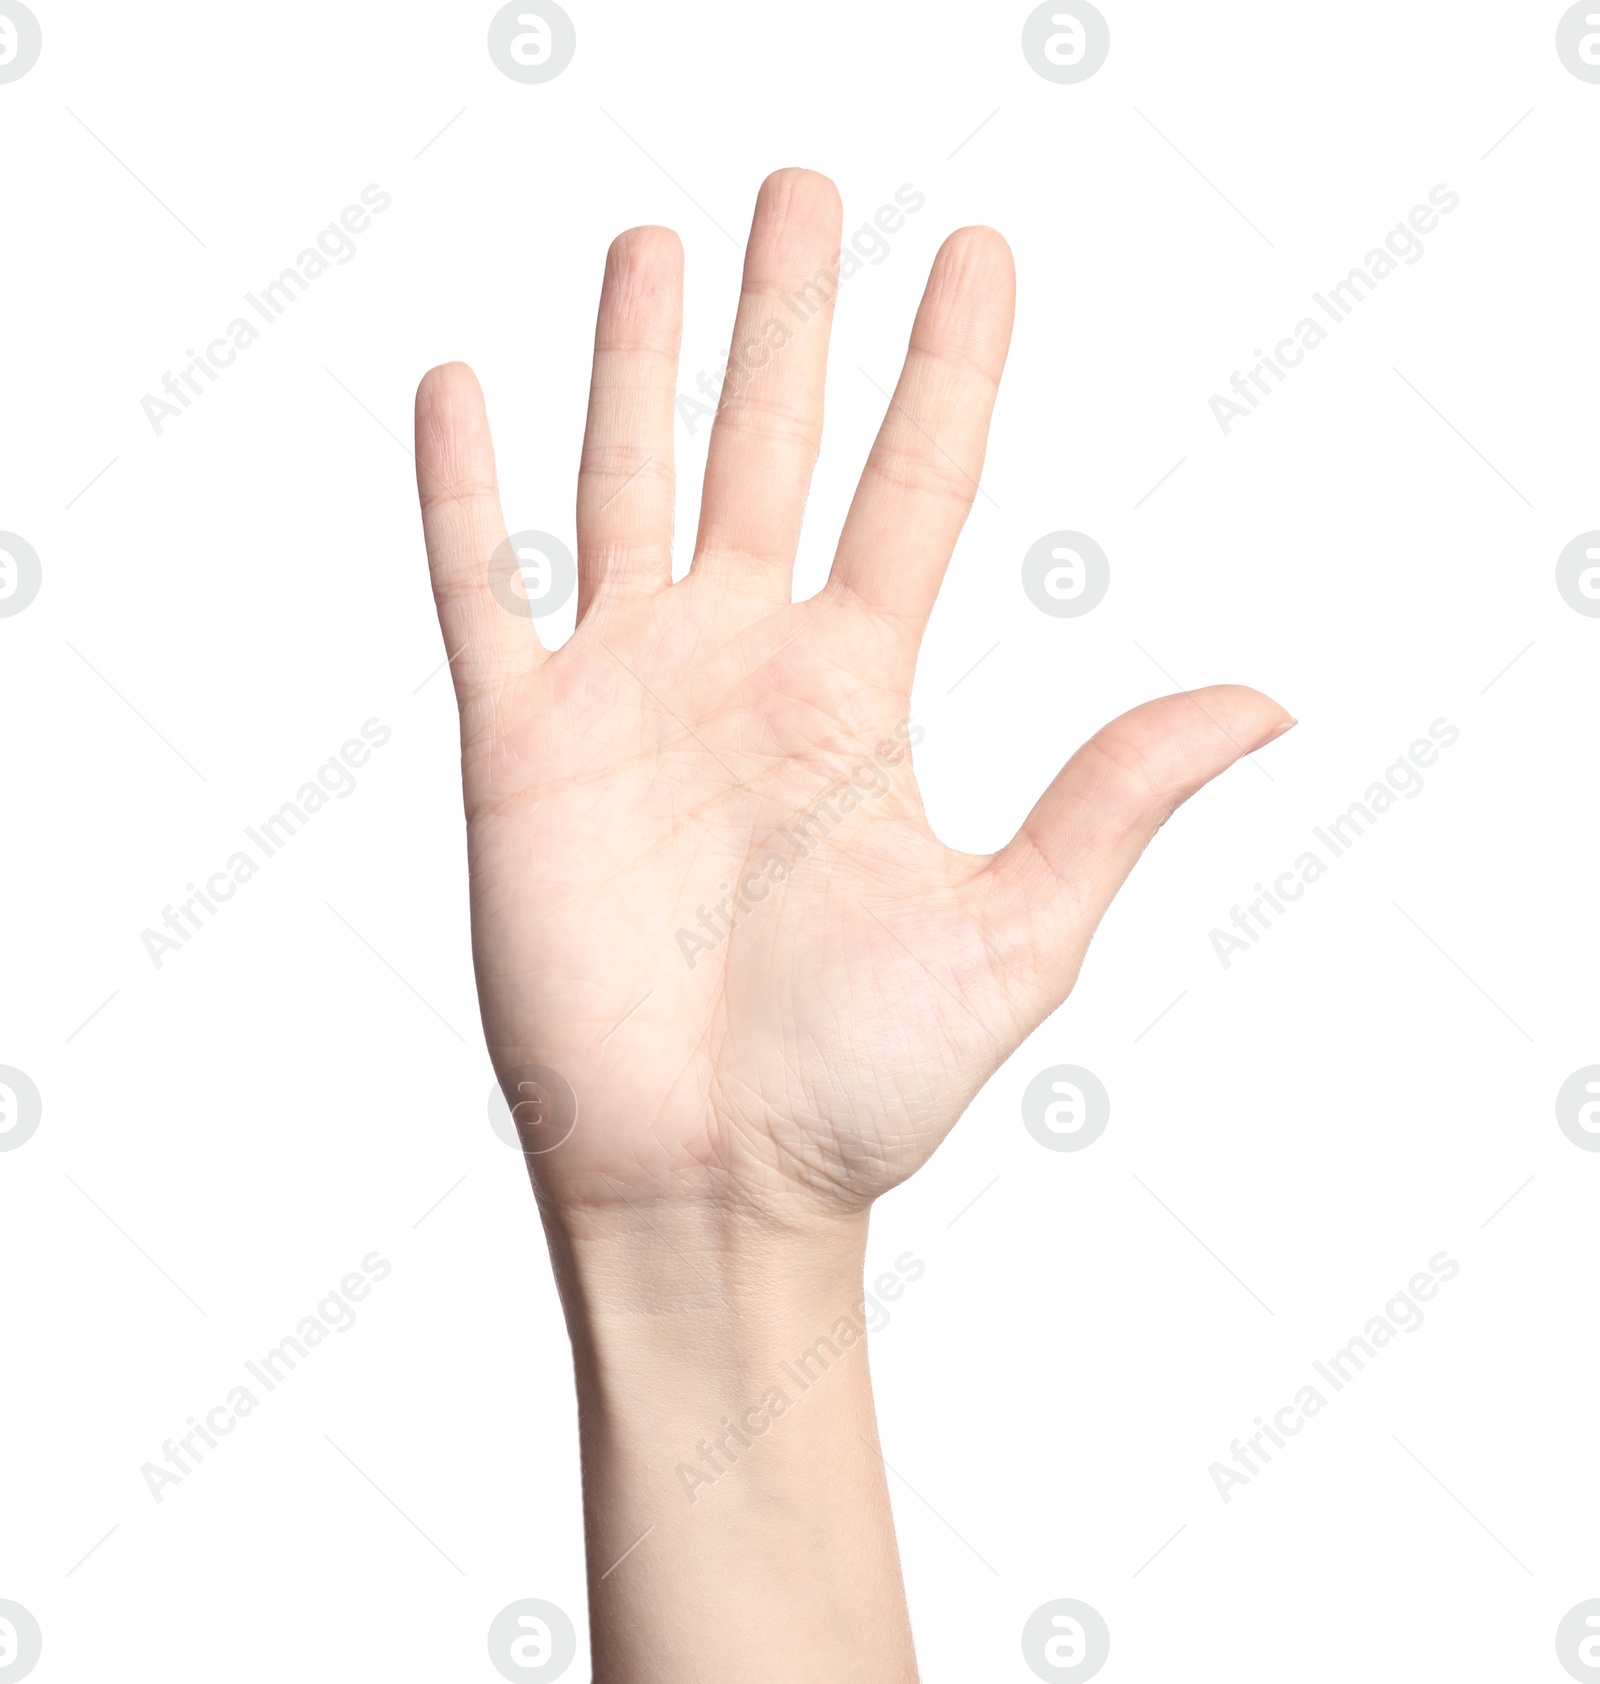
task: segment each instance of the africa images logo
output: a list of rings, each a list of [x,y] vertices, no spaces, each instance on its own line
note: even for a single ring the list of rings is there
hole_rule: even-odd
[[[38,61],[42,47],[42,35],[39,23],[32,11],[18,0],[0,0],[0,83],[13,82],[26,75]]]

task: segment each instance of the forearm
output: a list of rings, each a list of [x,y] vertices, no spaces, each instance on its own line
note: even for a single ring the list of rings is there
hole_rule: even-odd
[[[800,1233],[698,1211],[627,1209],[599,1220],[548,1222],[573,1342],[579,1395],[595,1684],[813,1684],[913,1684],[916,1672],[871,1398],[862,1292],[865,1217],[840,1220]]]

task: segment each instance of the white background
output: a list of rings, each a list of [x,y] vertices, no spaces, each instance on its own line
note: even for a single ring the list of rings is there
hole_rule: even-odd
[[[928,203],[843,292],[798,589],[817,589],[884,400],[933,253],[960,224],[993,223],[1016,251],[1020,311],[983,486],[921,656],[917,771],[941,835],[970,850],[1000,846],[1069,751],[1106,718],[1175,684],[1245,681],[1284,700],[1301,727],[1193,801],[1159,837],[1101,930],[1075,995],[1002,1070],[931,1165],[877,1211],[873,1262],[913,1249],[928,1265],[872,1348],[920,1659],[929,1683],[1028,1678],[1017,1639],[1040,1602],[1076,1596],[1110,1623],[1109,1680],[1560,1679],[1553,1631],[1570,1606],[1595,1594],[1597,1159],[1557,1131],[1555,1089],[1599,1054],[1593,733],[1600,626],[1561,601],[1554,557],[1599,520],[1594,159],[1600,95],[1555,56],[1556,5],[1215,6],[1104,0],[1113,49],[1093,80],[1058,87],[1022,59],[1022,5],[668,6],[571,0],[579,51],[559,80],[519,86],[488,60],[488,5],[156,7],[37,0],[45,53],[0,99],[7,207],[0,523],[40,551],[44,588],[0,633],[7,822],[0,1058],[39,1084],[44,1124],[0,1165],[1,1589],[44,1628],[38,1679],[493,1679],[483,1636],[503,1604],[538,1595],[584,1619],[576,1440],[568,1351],[522,1164],[492,1133],[470,962],[453,714],[403,446],[417,377],[438,360],[468,359],[488,390],[510,526],[570,533],[592,322],[606,243],[629,224],[670,223],[688,248],[683,390],[725,350],[744,235],[761,176],[799,162],[837,179],[851,230],[910,182]],[[139,1472],[373,1249],[394,1264],[350,1331],[334,1337],[158,1507]],[[1226,1506],[1206,1472],[1442,1248],[1461,1266],[1426,1314]],[[374,181],[394,196],[357,247],[159,437],[139,402]],[[1207,937],[1441,716],[1461,741],[1258,945],[1224,971]],[[336,801],[157,972],[139,936],[374,715],[394,737]],[[1274,396],[1224,438],[1207,403],[1442,182],[1462,204]],[[1112,1093],[1111,1127],[1087,1152],[1048,1153],[1021,1126],[1021,1089],[1053,1063],[1087,1065]],[[1087,531],[1111,556],[1111,592],[1087,617],[1049,619],[1021,591],[1022,553],[1053,528]],[[681,568],[696,519],[706,426],[679,433]]]

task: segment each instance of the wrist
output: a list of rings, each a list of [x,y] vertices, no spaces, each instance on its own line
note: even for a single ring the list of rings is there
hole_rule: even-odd
[[[685,1333],[694,1326],[716,1335],[716,1348],[757,1343],[789,1333],[843,1302],[860,1300],[868,1224],[866,1211],[836,1216],[777,1216],[751,1205],[712,1200],[673,1201],[634,1196],[602,1210],[544,1208],[544,1222],[569,1329],[575,1347],[663,1343],[694,1352],[703,1344]]]
[[[874,1316],[863,1288],[866,1216],[800,1225],[775,1224],[744,1211],[635,1204],[601,1222],[551,1220],[550,1237],[572,1344],[584,1431],[629,1442],[649,1460],[654,1498],[669,1510],[694,1502],[736,1464],[742,1467],[739,1490],[773,1496],[793,1458],[807,1459],[813,1434],[843,1412],[873,1437],[866,1344]]]

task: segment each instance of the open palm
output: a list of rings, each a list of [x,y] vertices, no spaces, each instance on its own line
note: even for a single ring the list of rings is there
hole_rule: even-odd
[[[990,413],[1009,339],[1014,285],[1008,248],[992,230],[959,231],[936,257],[900,381],[849,512],[828,586],[808,602],[791,601],[792,562],[821,428],[827,343],[840,240],[839,196],[825,177],[790,169],[763,184],[748,247],[730,371],[713,429],[693,568],[672,583],[673,428],[682,280],[681,247],[669,230],[637,228],[615,241],[606,266],[578,500],[579,621],[572,639],[551,653],[495,590],[491,558],[505,538],[481,393],[466,367],[433,369],[417,396],[419,482],[433,582],[460,703],[476,968],[488,1043],[543,1192],[572,1207],[709,1195],[772,1209],[858,1210],[923,1163],[991,1072],[1071,989],[1096,923],[1149,838],[1181,800],[1291,723],[1280,707],[1252,690],[1225,686],[1146,704],[1106,727],[1065,766],[1012,842],[993,858],[954,853],[930,833],[911,770],[908,701],[918,643],[980,475]],[[784,302],[808,287],[814,314],[802,324]],[[777,346],[765,325],[778,317],[792,332]]]

